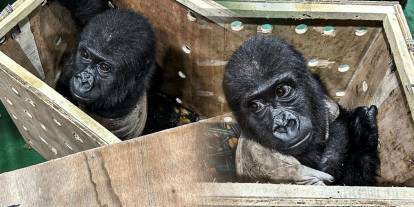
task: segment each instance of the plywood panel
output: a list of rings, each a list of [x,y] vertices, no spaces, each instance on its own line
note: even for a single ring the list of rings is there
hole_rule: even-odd
[[[161,68],[162,79],[161,90],[173,96],[180,98],[187,107],[205,116],[211,117],[222,113],[228,110],[225,105],[221,85],[224,63],[223,55],[224,43],[224,28],[198,15],[192,13],[192,17],[188,17],[190,11],[177,2],[172,0],[164,0],[158,1],[155,7],[151,1],[136,1],[118,0],[113,3],[123,8],[128,8],[142,13],[148,18],[155,28],[157,39],[157,60]],[[185,78],[178,76],[179,71],[184,74]],[[187,46],[188,48],[187,54],[182,48]]]
[[[2,188],[0,195],[0,206],[20,205],[25,206],[189,206],[194,196],[191,192],[197,187],[193,184],[198,180],[202,180],[201,162],[199,162],[203,155],[203,144],[198,135],[201,125],[191,124],[184,126],[113,145],[89,151],[83,152],[57,160],[0,175],[0,184]]]
[[[375,33],[374,37],[370,43],[370,45],[363,55],[361,55],[361,60],[357,64],[357,69],[346,88],[346,92],[345,96],[341,98],[339,102],[342,106],[350,108],[369,104],[371,99],[372,101],[376,93],[383,84],[389,84],[386,82],[382,82],[388,71],[388,73],[395,69],[389,49],[388,49],[385,35],[381,29]],[[380,102],[375,104],[381,104]]]
[[[202,138],[208,125],[217,121],[221,121],[223,117],[217,117],[212,119],[175,128],[116,144],[78,153],[64,158],[51,161],[28,168],[6,173],[0,175],[0,183],[2,190],[0,197],[0,206],[7,206],[17,205],[26,206],[165,206],[194,206],[202,204],[208,206],[311,206],[328,204],[338,206],[371,206],[386,205],[410,206],[414,201],[414,188],[323,186],[280,185],[248,183],[204,183],[206,176],[205,163],[206,155],[209,151]]]
[[[40,78],[37,71],[36,70],[33,65],[30,61],[26,56],[24,52],[16,41],[9,36],[11,35],[7,35],[6,38],[6,42],[5,42],[1,45],[0,46],[0,51],[4,53],[22,66],[30,72]]]
[[[413,132],[414,128],[414,124],[411,118],[411,113],[405,98],[403,90],[401,87],[396,87],[390,94],[390,95],[381,106],[379,110],[378,120],[380,143],[379,147],[381,164],[380,173],[380,181],[388,185],[399,185],[414,186],[414,136]]]
[[[345,90],[351,78],[356,70],[357,65],[374,37],[378,33],[380,25],[374,22],[352,21],[323,20],[312,21],[308,20],[298,21],[287,20],[241,19],[245,23],[245,29],[239,32],[228,31],[226,35],[226,48],[225,55],[227,60],[235,50],[249,37],[260,33],[257,28],[262,24],[272,24],[273,28],[272,33],[265,34],[274,36],[285,40],[291,44],[303,54],[306,60],[317,59],[321,62],[328,62],[328,64],[322,64],[315,67],[310,67],[310,70],[319,75],[322,79],[331,97],[340,100],[335,96],[336,92]],[[334,26],[335,34],[331,36],[322,34],[323,27],[328,25]],[[303,34],[296,34],[295,27],[299,24],[306,24],[309,30]],[[357,27],[364,27],[367,31],[365,35],[361,36],[354,35]],[[345,72],[339,72],[338,68],[340,64],[346,64],[351,68]]]
[[[414,199],[414,188],[397,188],[375,187],[357,187],[339,186],[281,185],[246,183],[206,183],[199,186],[203,190],[198,201],[206,206],[412,206]]]
[[[74,48],[76,47],[78,38],[78,32],[74,22],[71,17],[70,12],[56,2],[51,2],[45,6],[38,8],[35,12],[30,15],[30,20],[31,28],[39,53],[45,75],[45,82],[53,88],[56,84],[64,63]]]
[[[414,182],[412,179],[413,175],[414,144],[414,136],[413,134],[414,126],[410,117],[410,113],[401,84],[397,77],[397,72],[392,59],[384,32],[380,31],[376,36],[360,62],[356,71],[346,91],[346,95],[339,102],[346,107],[351,108],[359,106],[375,104],[379,109],[378,119],[380,146],[379,147],[381,165],[378,179],[382,185],[405,185],[412,186]]]
[[[361,58],[380,25],[374,22],[355,21],[355,22],[332,20],[306,20],[302,21],[294,20],[287,21],[263,19],[238,19],[244,23],[244,29],[238,32],[234,32],[230,28],[231,19],[199,16],[193,13],[192,17],[188,17],[189,10],[174,0],[160,0],[155,8],[151,2],[140,1],[116,0],[115,4],[123,8],[128,8],[142,13],[149,18],[156,30],[158,43],[158,61],[162,69],[163,83],[161,87],[164,91],[183,100],[184,104],[202,115],[209,117],[229,112],[222,89],[222,78],[225,66],[232,53],[249,37],[258,33],[257,29],[258,25],[269,23],[273,25],[272,35],[285,39],[300,50],[307,59],[314,58],[332,62],[327,66],[319,67],[314,70],[321,75],[326,83],[328,90],[333,97],[337,91],[345,90]],[[300,35],[295,33],[295,25],[305,22],[309,27],[308,32]],[[322,30],[325,25],[335,25],[335,36],[322,35]],[[362,36],[356,36],[355,31],[358,26],[365,26],[368,32]],[[337,68],[341,63],[350,65],[350,70],[344,73],[338,72]],[[192,49],[190,55],[182,51],[183,46],[188,46]],[[185,79],[178,77],[179,70],[185,74]]]

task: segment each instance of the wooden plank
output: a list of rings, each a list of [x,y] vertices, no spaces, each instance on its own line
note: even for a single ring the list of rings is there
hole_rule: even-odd
[[[310,19],[343,19],[366,20],[382,20],[387,13],[392,14],[395,12],[393,7],[388,3],[385,4],[380,2],[369,3],[357,1],[351,2],[346,1],[337,2],[333,2],[329,4],[325,3],[307,2],[289,2],[269,1],[251,1],[247,2],[239,1],[215,1],[225,7],[233,13],[230,17],[228,12],[220,6],[218,7],[213,4],[207,4],[203,2],[211,2],[211,0],[176,0],[179,2],[193,10],[204,11],[206,12],[199,14],[209,17],[220,18],[232,17],[255,18],[259,17],[276,18]],[[213,13],[213,17],[209,15]]]
[[[414,127],[410,114],[410,110],[404,95],[403,89],[397,78],[397,73],[394,68],[390,52],[387,46],[386,38],[384,33],[380,31],[366,52],[361,61],[355,74],[346,90],[346,95],[340,100],[340,104],[348,108],[351,108],[359,106],[375,104],[379,110],[378,116],[379,136],[380,147],[379,148],[381,164],[378,180],[382,185],[407,186],[414,186],[414,167],[413,163],[414,151],[413,135]]]
[[[285,40],[292,45],[303,54],[306,60],[317,59],[321,62],[325,62],[330,63],[325,65],[322,64],[316,67],[309,67],[312,71],[320,76],[324,83],[330,96],[335,98],[336,92],[344,90],[348,85],[350,80],[357,68],[361,58],[377,33],[379,29],[379,25],[355,21],[321,20],[304,20],[300,21],[288,20],[283,21],[271,19],[257,19],[255,20],[243,20],[244,30],[236,32],[226,30],[225,59],[227,60],[238,47],[248,38],[253,35],[258,34],[257,27],[262,24],[271,24],[273,27],[273,31],[267,35],[272,35]],[[331,36],[325,35],[321,32],[326,25],[332,25],[335,29],[335,35]],[[303,34],[296,34],[295,27],[300,24],[306,24],[308,28],[307,32]],[[366,35],[360,36],[354,35],[358,26],[365,27],[367,31]],[[342,64],[347,64],[350,68],[345,72],[339,72],[338,67]]]
[[[378,88],[382,87],[381,82],[385,76],[388,71],[392,70],[392,60],[390,52],[387,46],[386,37],[382,29],[378,29],[375,33],[373,38],[364,54],[361,54],[361,58],[358,63],[356,71],[351,79],[349,83],[346,87],[346,92],[345,96],[340,99],[339,103],[343,106],[349,108],[365,105],[368,105],[376,92]]]
[[[34,74],[39,78],[41,77],[40,76],[36,70],[33,65],[23,51],[17,41],[13,39],[10,36],[12,35],[6,35],[6,42],[5,42],[1,45],[0,46],[0,51],[6,54],[7,56],[15,61],[26,69],[33,74]]]
[[[382,185],[393,186],[414,186],[414,124],[411,118],[409,108],[404,95],[403,88],[397,86],[389,95],[382,105],[379,108],[378,118],[379,136],[379,152],[381,163],[378,180]]]
[[[0,206],[20,205],[25,206],[175,206],[194,206],[200,204],[208,206],[306,206],[319,205],[342,206],[412,206],[414,199],[414,188],[384,187],[315,186],[285,185],[246,183],[199,183],[205,180],[207,171],[205,164],[208,150],[203,136],[209,123],[222,120],[223,116],[179,127],[148,135],[128,141],[112,145],[86,151],[30,167],[6,173],[0,175],[0,183],[2,190],[0,197]]]
[[[388,187],[362,187],[340,186],[320,186],[298,185],[281,185],[267,184],[245,183],[205,183],[198,185],[201,189],[200,197],[198,201],[205,206],[413,206],[414,200],[414,188]]]
[[[60,74],[66,59],[69,57],[76,47],[78,43],[78,31],[69,11],[57,2],[51,2],[46,5],[39,8],[31,14],[29,16],[30,20],[31,30],[34,36],[36,44],[42,64],[45,76],[44,82],[50,86],[55,87]]]
[[[17,2],[20,3],[15,7],[13,12],[0,21],[0,37],[1,37],[5,36],[7,32],[8,32],[15,26],[24,18],[26,17],[41,4],[45,0],[23,0],[25,1],[21,1]]]
[[[380,25],[370,24],[363,22],[353,22],[348,24],[336,20],[326,21],[317,20],[309,22],[309,31],[303,35],[296,34],[294,29],[295,25],[304,22],[298,21],[291,21],[293,25],[275,20],[262,18],[243,22],[245,29],[236,33],[230,29],[229,19],[213,19],[208,8],[220,8],[230,16],[232,12],[214,2],[202,0],[188,2],[191,9],[194,9],[194,15],[193,20],[188,19],[188,10],[175,1],[169,0],[158,1],[158,7],[153,7],[151,2],[141,2],[125,0],[118,0],[113,2],[118,6],[140,12],[150,19],[156,31],[158,41],[157,60],[160,66],[162,79],[161,90],[169,95],[180,98],[185,105],[203,116],[210,117],[229,112],[222,89],[222,79],[225,65],[230,56],[245,39],[257,33],[257,25],[271,23],[274,28],[273,34],[285,39],[296,46],[308,58],[315,57],[332,62],[330,66],[320,68],[319,72],[327,83],[330,94],[334,96],[336,92],[346,87],[364,50],[370,41],[372,32]],[[327,24],[334,24],[337,33],[334,37],[321,35],[322,27]],[[360,37],[354,34],[357,26],[366,26],[368,33]],[[347,63],[351,69],[345,73],[339,73],[337,69],[340,63]],[[184,54],[181,48],[187,45],[192,49],[190,54]],[[179,72],[184,73],[186,78],[178,77]],[[205,14],[208,19],[195,13]],[[316,44],[320,47],[312,47]],[[321,46],[325,50],[320,50]]]
[[[51,159],[60,157],[77,152],[100,146],[119,142],[120,140],[78,108],[63,97],[50,87],[0,51],[0,80],[0,97],[7,110],[12,116],[20,132],[25,138],[27,142],[43,156],[47,159]]]
[[[157,38],[157,62],[161,67],[159,72],[162,82],[159,89],[168,95],[182,99],[183,104],[199,114],[209,117],[221,114],[229,110],[225,103],[221,85],[225,61],[223,55],[225,40],[224,28],[209,20],[189,10],[174,0],[158,0],[156,8],[152,1],[141,1],[115,0],[113,3],[122,8],[126,8],[134,10],[141,13],[149,19],[155,29]],[[179,77],[179,73],[184,74],[185,78]],[[182,49],[188,46],[188,52]]]
[[[202,129],[200,123],[183,126],[116,144],[83,152],[16,171],[0,174],[0,206],[10,206],[14,205],[27,206],[108,206],[194,206],[189,204],[192,199],[196,181],[202,179],[203,172],[200,160],[204,154],[203,149],[204,144],[198,136]]]
[[[398,72],[406,97],[410,110],[414,112],[414,65],[411,52],[409,52],[404,34],[401,28],[398,16],[393,14],[389,14],[384,18],[383,23],[384,28],[387,38]],[[414,119],[414,113],[411,113],[412,118]]]

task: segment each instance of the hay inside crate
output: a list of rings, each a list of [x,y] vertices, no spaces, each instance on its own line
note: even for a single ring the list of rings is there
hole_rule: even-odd
[[[219,116],[209,121],[223,120],[222,114],[229,112],[221,87],[222,76],[226,62],[232,53],[248,36],[262,32],[271,25],[271,33],[290,42],[302,52],[308,60],[318,59],[317,67],[310,67],[326,81],[329,94],[346,107],[375,104],[380,108],[379,117],[381,162],[380,180],[383,185],[397,185],[414,186],[414,146],[413,103],[414,65],[406,41],[410,36],[401,8],[392,3],[346,2],[329,3],[317,2],[298,3],[292,2],[260,2],[193,0],[161,0],[156,2],[150,1],[114,0],[113,5],[138,11],[147,16],[155,28],[158,42],[157,51],[157,61],[163,71],[163,84],[160,88],[167,94],[180,98],[186,106],[206,117]],[[0,175],[0,186],[7,186],[5,192],[0,194],[0,205],[10,205],[25,201],[34,201],[39,205],[61,206],[72,200],[78,200],[80,204],[102,203],[100,199],[107,199],[107,204],[171,204],[181,204],[190,189],[183,187],[198,179],[204,180],[205,168],[199,164],[205,158],[202,142],[206,121],[142,137],[135,140],[80,153],[37,166]],[[15,3],[15,10],[0,21],[0,36],[6,35],[7,39],[0,48],[0,97],[27,142],[47,159],[53,159],[92,148],[119,142],[117,138],[48,86],[54,86],[61,61],[76,44],[76,28],[64,9],[53,3],[40,6],[42,0],[20,0]],[[413,204],[414,190],[410,188],[380,188],[296,186],[253,184],[221,184],[201,184],[201,202],[212,205],[314,205],[329,204],[346,205]],[[10,38],[9,30],[19,23],[21,29],[28,23],[44,73],[39,72],[39,65],[35,64],[36,56],[27,56],[17,40]],[[60,199],[47,199],[44,192],[51,192],[63,183],[68,185]],[[307,24],[308,30],[303,34],[296,34],[295,27],[300,24]],[[231,27],[233,21],[241,21],[243,29],[236,32]],[[334,26],[334,34],[323,35],[324,26]],[[149,189],[140,197],[133,197],[143,192],[134,190],[139,183],[139,189]],[[367,29],[363,36],[356,35],[357,29]],[[172,172],[170,162],[180,166]],[[96,202],[94,193],[81,194],[85,192],[95,191],[99,198]],[[67,180],[58,177],[64,170]],[[25,182],[29,182],[31,188],[25,188]],[[90,175],[89,181],[80,178]],[[157,172],[152,178],[148,172]],[[136,169],[144,163],[144,169]],[[195,179],[186,179],[190,174]],[[47,177],[36,177],[40,173]]]

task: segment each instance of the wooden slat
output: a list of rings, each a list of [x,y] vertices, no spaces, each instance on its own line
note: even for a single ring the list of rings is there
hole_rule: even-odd
[[[52,159],[88,149],[100,146],[119,142],[120,140],[74,105],[67,100],[46,84],[1,52],[0,53],[0,97],[7,110],[12,116],[20,132],[25,138],[27,142],[43,156],[47,159]]]
[[[401,80],[409,107],[413,112],[414,108],[414,65],[411,52],[409,52],[402,28],[401,28],[398,16],[393,14],[389,14],[384,18],[383,23],[384,28],[387,38],[398,72],[399,76]],[[414,119],[414,112],[410,114]]]
[[[4,53],[10,58],[17,62],[27,70],[33,74],[34,74],[39,78],[41,77],[40,76],[36,70],[33,65],[25,54],[24,52],[16,40],[15,40],[10,37],[12,35],[6,35],[6,41],[1,45],[0,46],[0,51]]]
[[[382,87],[381,82],[384,78],[386,73],[392,70],[392,61],[389,49],[388,48],[385,34],[382,29],[375,30],[374,36],[367,49],[361,56],[360,62],[356,65],[357,69],[346,88],[346,95],[338,102],[343,106],[349,108],[370,104],[370,100],[372,99],[378,88]],[[364,91],[364,81],[365,83],[366,91]],[[375,104],[381,104],[380,102]]]
[[[63,65],[68,57],[74,50],[78,43],[78,31],[69,11],[54,0],[46,5],[39,8],[30,15],[29,18],[32,33],[33,33],[45,76],[44,82],[54,88],[61,72]]]
[[[205,166],[206,152],[212,149],[207,149],[203,137],[209,123],[221,121],[223,117],[217,117],[211,119],[167,130],[128,141],[79,153],[30,167],[6,173],[0,175],[0,185],[2,189],[0,195],[0,206],[20,205],[25,206],[175,206],[194,206],[199,203],[208,206],[318,206],[324,205],[333,206],[411,206],[414,202],[414,188],[386,187],[311,186],[263,184],[249,183],[199,183],[205,180],[207,171]]]
[[[32,167],[6,173],[0,175],[0,206],[86,206],[90,207],[99,206],[194,206],[189,204],[194,195],[192,194],[197,180],[202,179],[202,168],[200,160],[204,154],[202,149],[205,144],[198,138],[202,126],[198,123],[184,126],[145,136],[128,141],[83,152],[37,165]]]
[[[223,1],[215,1],[232,12],[233,12],[231,17],[239,17],[250,18],[255,17],[278,18],[311,19],[343,19],[366,20],[382,20],[386,14],[391,14],[395,12],[392,4],[377,2],[369,3],[356,1],[352,2],[345,1],[339,2],[334,2],[331,4],[311,2],[299,3],[271,1]],[[200,13],[200,14],[208,17],[211,13],[215,18],[224,17],[229,17],[228,12],[221,7],[217,7],[213,4],[207,4],[203,2],[210,2],[210,0],[177,0],[177,1],[194,10],[205,11],[205,13]]]
[[[339,186],[315,186],[293,185],[281,185],[267,184],[245,183],[205,183],[200,184],[201,192],[199,202],[207,206],[414,206],[414,188],[376,187],[361,187]]]
[[[7,32],[8,32],[15,26],[24,18],[28,15],[40,5],[44,0],[25,0],[23,1],[19,1],[19,5],[14,8],[14,11],[10,14],[0,21],[0,37],[1,37],[5,36]]]

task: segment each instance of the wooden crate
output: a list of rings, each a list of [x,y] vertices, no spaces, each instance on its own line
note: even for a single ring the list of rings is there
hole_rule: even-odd
[[[0,186],[6,186],[0,196],[0,205],[68,206],[121,205],[162,205],[169,204],[182,205],[194,202],[209,205],[240,206],[307,206],[324,205],[361,206],[396,205],[413,206],[414,189],[395,187],[334,187],[224,183],[192,185],[209,176],[201,164],[205,160],[203,138],[206,121],[157,133],[123,143],[112,134],[53,90],[62,60],[75,45],[77,32],[66,10],[52,2],[42,6],[42,0],[21,0],[14,3],[14,12],[0,17],[0,37],[7,36],[0,49],[0,97],[27,142],[47,159],[59,158],[76,152],[80,153],[32,167],[0,175]],[[114,0],[113,5],[138,11],[149,18],[155,29],[157,37],[157,62],[162,67],[164,84],[160,87],[165,93],[180,98],[186,106],[206,117],[215,117],[215,121],[223,119],[219,115],[229,112],[221,87],[222,75],[229,56],[247,37],[260,32],[260,25],[272,24],[272,35],[282,37],[297,47],[309,59],[318,59],[319,65],[310,69],[319,74],[327,84],[329,94],[346,107],[375,104],[379,107],[380,147],[381,166],[379,179],[382,185],[414,186],[414,127],[412,110],[414,106],[414,67],[410,33],[400,7],[393,2],[305,1],[248,1],[166,0],[152,1]],[[11,38],[11,31],[17,24],[31,46],[36,45],[37,53],[29,55],[22,47],[22,40]],[[303,34],[295,34],[295,25],[308,24],[308,31]],[[244,28],[240,31],[233,31],[230,24],[236,20],[243,22]],[[323,28],[326,24],[335,27],[335,35],[323,35]],[[354,34],[359,27],[366,28],[366,33],[360,37]],[[346,64],[350,67],[345,73],[338,70],[340,64]],[[116,144],[84,152],[80,151],[109,144]],[[184,73],[186,78],[179,77],[178,72]],[[56,196],[50,196],[57,191]]]
[[[0,175],[0,206],[91,206],[230,206],[379,206],[414,206],[414,188],[402,187],[359,187],[337,186],[310,186],[267,184],[247,183],[204,183],[210,175],[205,169],[206,155],[209,151],[202,147],[207,145],[201,138],[209,123],[218,121],[221,117],[167,130],[124,142],[78,153],[30,167],[6,173]]]

